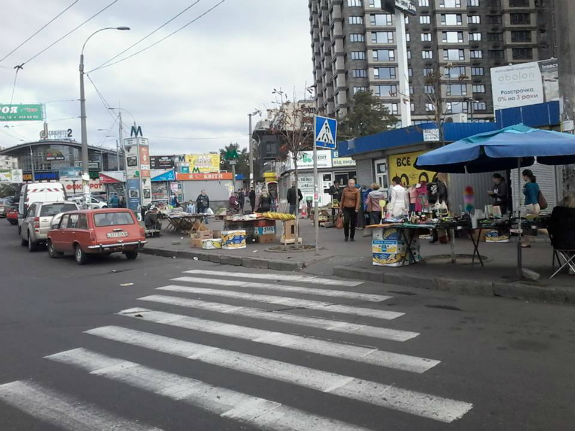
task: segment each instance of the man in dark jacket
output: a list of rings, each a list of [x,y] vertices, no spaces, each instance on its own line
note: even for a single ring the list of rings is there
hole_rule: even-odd
[[[253,213],[255,209],[256,198],[256,194],[254,189],[251,187],[248,196],[250,203],[251,208],[251,212]]]
[[[498,206],[502,215],[507,212],[508,200],[508,190],[507,185],[503,177],[500,174],[496,173],[492,175],[493,183],[493,187],[488,193],[493,200],[493,206]]]
[[[287,190],[287,199],[289,206],[289,213],[295,215],[300,201],[303,200],[303,196],[301,191],[298,187],[296,194],[296,188],[295,183],[293,183],[291,188]]]

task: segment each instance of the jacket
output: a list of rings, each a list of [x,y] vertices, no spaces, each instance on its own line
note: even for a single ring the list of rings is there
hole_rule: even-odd
[[[398,217],[407,214],[409,206],[409,195],[406,189],[400,185],[396,185],[391,188],[391,198],[390,202],[389,209],[393,217]]]
[[[506,212],[507,203],[508,199],[507,186],[504,180],[499,184],[494,184],[492,188],[493,193],[491,196],[493,200],[493,205],[501,207],[501,212],[504,213]]]
[[[345,187],[342,192],[340,204],[340,209],[347,208],[353,208],[357,211],[359,211],[361,200],[360,190],[356,188]]]
[[[197,198],[196,202],[197,208],[199,212],[203,212],[203,210],[205,210],[210,207],[209,197],[206,195],[200,194]]]
[[[291,187],[287,192],[287,200],[290,205],[296,205],[299,201],[303,200],[303,196],[301,191],[298,187],[297,193],[298,198],[296,203],[296,196],[295,187]]]
[[[382,200],[386,200],[387,196],[386,191],[377,190],[373,190],[368,194],[367,201],[367,211],[374,212],[380,212],[382,208],[381,209],[380,202]]]
[[[539,203],[538,198],[540,189],[538,184],[534,182],[528,182],[524,185],[523,192],[524,196],[525,194],[525,200],[524,204],[526,205],[533,204],[537,204]]]

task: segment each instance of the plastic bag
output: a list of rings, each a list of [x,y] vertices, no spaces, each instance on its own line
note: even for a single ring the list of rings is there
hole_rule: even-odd
[[[343,218],[341,214],[338,214],[337,219],[336,217],[335,227],[338,229],[343,229]]]

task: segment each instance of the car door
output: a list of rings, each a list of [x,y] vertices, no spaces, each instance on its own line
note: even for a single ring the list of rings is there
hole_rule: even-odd
[[[38,204],[34,203],[27,208],[24,219],[23,218],[21,229],[21,236],[23,240],[28,240],[30,226],[33,226],[34,220],[35,215]]]
[[[74,245],[77,240],[77,229],[79,217],[79,213],[71,213],[69,216],[64,239],[63,243],[64,251],[67,252],[74,252]]]
[[[66,227],[68,223],[69,215],[65,213],[61,218],[60,222],[57,229],[50,230],[50,239],[56,251],[64,251],[63,240],[65,235]]]
[[[90,239],[90,232],[88,227],[87,218],[87,214],[83,213],[78,214],[78,219],[76,223],[75,232],[75,241],[79,243],[84,251],[88,246],[92,245]]]

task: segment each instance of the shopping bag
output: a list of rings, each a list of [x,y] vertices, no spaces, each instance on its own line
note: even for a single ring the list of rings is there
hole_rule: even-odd
[[[538,197],[538,203],[540,207],[541,210],[547,209],[548,208],[548,204],[544,196],[541,191],[542,190],[539,190]]]
[[[343,229],[343,218],[341,214],[338,214],[337,219],[336,217],[335,227],[338,229]]]

